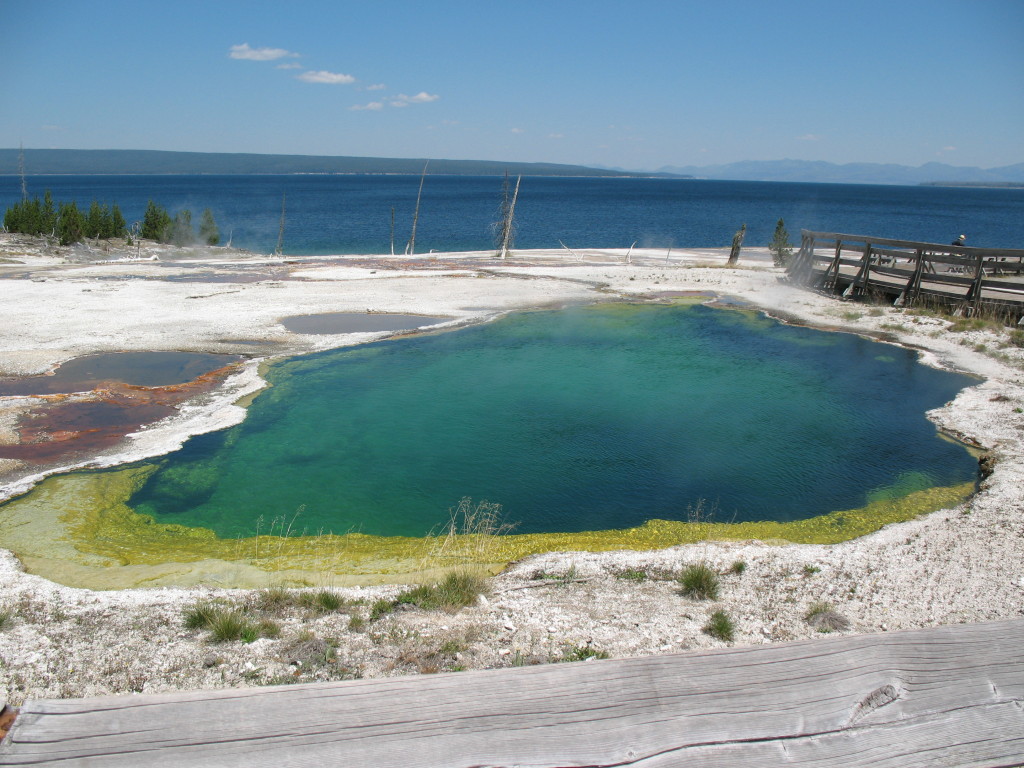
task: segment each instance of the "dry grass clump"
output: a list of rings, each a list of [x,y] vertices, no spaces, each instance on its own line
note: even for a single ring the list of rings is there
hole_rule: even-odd
[[[819,632],[826,633],[847,630],[851,624],[848,619],[833,609],[828,602],[817,602],[812,604],[805,616],[805,622]]]

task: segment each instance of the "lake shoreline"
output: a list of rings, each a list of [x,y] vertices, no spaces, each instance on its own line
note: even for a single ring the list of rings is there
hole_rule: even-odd
[[[756,542],[703,543],[652,551],[542,553],[513,564],[492,580],[492,596],[455,615],[407,611],[352,631],[351,616],[365,620],[366,603],[395,594],[401,586],[337,587],[338,593],[365,603],[322,616],[286,615],[280,638],[212,645],[203,633],[182,628],[182,609],[200,599],[246,600],[250,592],[217,588],[217,569],[208,569],[208,586],[99,592],[65,587],[25,573],[13,554],[0,555],[0,610],[11,613],[0,632],[0,677],[11,705],[32,698],[250,685],[351,675],[374,676],[558,660],[567,648],[587,647],[618,657],[722,645],[701,630],[713,610],[725,610],[737,624],[735,644],[771,642],[816,636],[805,617],[813,605],[827,603],[850,622],[848,632],[867,632],[1016,617],[1024,614],[1024,428],[1021,350],[1004,344],[1008,332],[986,329],[950,333],[948,320],[885,307],[877,310],[784,285],[762,249],[746,249],[738,269],[723,269],[727,249],[638,250],[560,250],[521,252],[505,263],[488,253],[281,259],[214,249],[182,263],[167,249],[147,245],[159,261],[115,261],[106,253],[99,263],[67,263],[68,255],[8,239],[2,243],[3,271],[19,273],[3,279],[13,320],[0,333],[0,367],[7,376],[39,373],[64,360],[91,352],[155,349],[237,353],[248,348],[254,373],[259,360],[374,340],[383,334],[353,334],[344,338],[290,334],[277,320],[288,315],[349,311],[400,312],[453,317],[452,324],[485,321],[504,312],[576,302],[641,299],[666,291],[704,291],[741,298],[767,314],[816,327],[853,332],[916,348],[925,363],[979,375],[985,379],[929,415],[940,429],[994,454],[994,471],[966,503],[836,545],[784,545]],[[691,562],[707,562],[723,576],[720,599],[704,603],[681,596],[669,575]],[[306,633],[335,643],[336,664],[295,666],[290,642]],[[128,439],[134,449],[153,450],[183,436],[180,423],[144,428]],[[216,408],[225,421],[245,416],[233,399]]]

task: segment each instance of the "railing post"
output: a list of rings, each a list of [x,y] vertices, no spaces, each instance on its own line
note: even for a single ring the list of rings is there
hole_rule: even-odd
[[[872,257],[872,246],[870,242],[865,242],[865,250],[858,273],[854,279],[843,294],[844,298],[862,293],[867,284],[870,271],[870,264]]]
[[[975,270],[975,278],[965,297],[966,314],[967,318],[973,316],[982,297],[982,286],[984,275],[984,253],[979,253],[977,257]]]
[[[834,254],[833,260],[830,263],[823,276],[821,283],[821,287],[831,287],[834,293],[837,287],[842,248],[842,240],[836,239]]]
[[[912,306],[918,296],[925,262],[923,249],[918,248],[915,253],[915,268],[911,277],[898,298],[894,301],[894,306]]]

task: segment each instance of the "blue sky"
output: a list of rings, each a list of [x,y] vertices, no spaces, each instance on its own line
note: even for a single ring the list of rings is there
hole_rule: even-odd
[[[790,158],[836,162],[947,163],[988,167],[1024,162],[1024,0],[741,2],[736,0],[603,2],[451,0],[269,3],[228,0],[157,2],[0,0],[0,147],[109,148],[542,161],[652,169],[663,166]]]

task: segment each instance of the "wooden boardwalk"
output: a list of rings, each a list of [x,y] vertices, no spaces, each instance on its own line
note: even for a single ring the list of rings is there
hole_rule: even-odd
[[[1024,314],[1024,250],[986,249],[835,233],[801,232],[801,248],[788,267],[788,274],[791,281],[853,297],[865,295],[886,296],[897,305],[908,306],[921,302],[944,304],[968,316],[984,310],[1018,321]]]
[[[0,765],[144,766],[148,768],[171,766],[348,766],[363,768],[468,768],[472,766],[694,766],[937,767],[1024,765],[1024,619],[643,658],[281,687],[27,702],[0,750]]]

